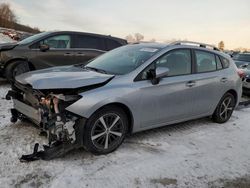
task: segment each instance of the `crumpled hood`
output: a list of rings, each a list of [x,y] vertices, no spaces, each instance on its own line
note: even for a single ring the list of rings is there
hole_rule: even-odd
[[[19,44],[16,43],[4,43],[0,44],[0,51],[9,50],[13,49],[14,48]]]
[[[115,75],[104,74],[84,69],[80,67],[72,66],[63,66],[61,67],[54,67],[52,68],[35,71],[25,73],[16,77],[16,81],[24,85],[28,85],[27,84],[31,85],[33,89],[73,89],[92,85],[96,84],[100,84],[105,82],[114,76]]]

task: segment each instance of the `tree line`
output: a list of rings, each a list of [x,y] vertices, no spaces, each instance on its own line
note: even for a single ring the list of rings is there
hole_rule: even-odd
[[[10,5],[6,3],[1,3],[0,6],[0,27],[8,28],[17,30],[32,33],[38,33],[41,31],[37,28],[33,28],[29,26],[23,25],[18,23],[18,21],[17,17],[13,11],[10,7]]]

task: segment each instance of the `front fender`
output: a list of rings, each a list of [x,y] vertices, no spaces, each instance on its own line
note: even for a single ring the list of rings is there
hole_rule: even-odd
[[[114,88],[102,89],[104,88],[99,88],[89,91],[82,93],[82,98],[74,103],[65,109],[69,111],[85,118],[89,118],[95,111],[104,106],[113,103],[120,103],[128,107],[131,112],[135,111],[135,106],[137,105],[131,105],[134,104],[133,101],[130,101],[131,98],[129,97],[133,92],[131,88],[126,88],[122,89],[117,87],[116,89]]]

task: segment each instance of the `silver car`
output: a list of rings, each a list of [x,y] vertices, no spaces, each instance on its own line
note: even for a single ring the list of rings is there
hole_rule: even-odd
[[[148,43],[130,44],[111,51],[91,61],[87,66],[80,65],[58,67],[26,73],[16,77],[16,82],[5,98],[14,100],[14,106],[12,110],[12,122],[22,119],[29,119],[47,132],[50,145],[56,142],[69,142],[75,145],[83,146],[89,151],[95,154],[107,154],[118,148],[127,134],[185,121],[210,116],[216,123],[224,123],[229,119],[241,96],[242,90],[242,82],[233,60],[214,47],[204,44],[189,42],[178,42],[170,44]]]

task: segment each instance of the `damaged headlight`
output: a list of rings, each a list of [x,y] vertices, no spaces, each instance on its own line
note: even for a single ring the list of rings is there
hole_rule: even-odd
[[[75,135],[74,124],[78,117],[66,111],[65,109],[70,105],[81,98],[81,96],[77,95],[72,95],[56,94],[50,93],[45,97],[41,97],[40,100],[40,104],[42,108],[43,114],[44,123],[43,127],[47,130],[50,136],[49,137],[49,143],[56,141],[62,141],[69,140],[72,142],[76,141],[75,140]]]
[[[70,101],[76,101],[80,99],[82,97],[79,95],[70,95],[56,94],[50,94],[51,96],[56,98],[67,102]]]

